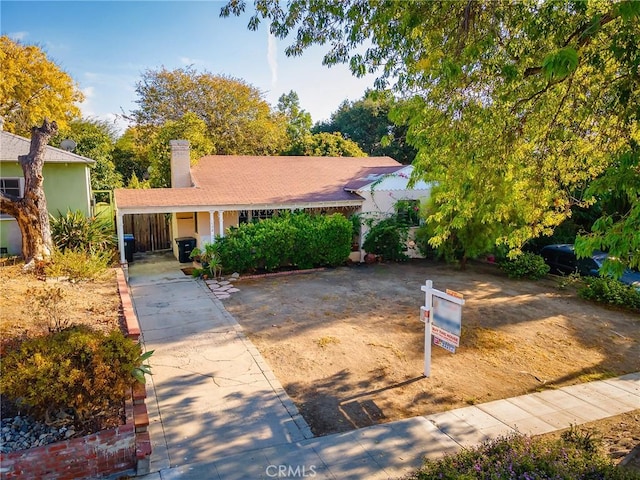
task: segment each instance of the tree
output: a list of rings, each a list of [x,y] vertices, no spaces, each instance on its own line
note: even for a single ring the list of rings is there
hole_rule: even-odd
[[[76,104],[85,98],[70,76],[48,58],[40,48],[34,45],[25,45],[13,41],[7,36],[0,36],[0,69],[2,80],[0,84],[0,116],[4,121],[4,130],[23,136],[29,135],[32,126],[44,118],[56,118],[60,128],[64,128],[68,122],[80,116],[80,110]]]
[[[313,156],[350,157],[364,157],[368,155],[354,142],[348,139],[343,138],[340,133],[332,133],[323,132],[315,134],[308,134],[300,138],[284,155]]]
[[[150,163],[144,149],[140,147],[144,143],[138,140],[140,135],[135,127],[129,127],[121,137],[116,140],[112,154],[112,158],[116,171],[121,175],[123,182],[129,186],[133,178],[136,177],[135,184],[140,185],[140,181],[144,182],[149,176],[148,170]]]
[[[20,198],[0,191],[0,213],[10,215],[15,218],[22,234],[22,254],[25,260],[25,268],[30,269],[35,266],[35,262],[50,257],[52,248],[52,240],[46,198],[44,193],[42,172],[46,147],[50,138],[57,133],[57,123],[44,120],[42,127],[32,127],[30,150],[27,155],[21,155],[18,159],[24,174],[24,195]]]
[[[397,102],[393,95],[390,91],[378,91],[368,90],[363,98],[354,102],[344,101],[331,116],[330,120],[315,125],[312,130],[314,133],[325,132],[340,132],[344,137],[357,143],[361,149],[371,156],[389,156],[403,164],[410,164],[415,157],[416,150],[406,143],[406,126],[394,124],[389,118],[389,114],[392,108]]]
[[[95,160],[95,164],[92,169],[91,176],[91,186],[93,190],[112,190],[123,186],[122,176],[116,170],[112,158],[116,134],[114,128],[108,122],[96,119],[73,120],[65,129],[60,129],[60,133],[50,141],[52,145],[58,146],[63,139],[71,139],[77,143],[73,153]]]
[[[271,32],[282,39],[296,29],[295,42],[286,49],[288,55],[298,55],[313,44],[331,44],[323,62],[329,65],[348,61],[353,74],[381,73],[375,85],[382,88],[393,81],[395,90],[416,95],[392,113],[392,120],[408,126],[407,140],[418,150],[414,170],[417,177],[439,184],[432,197],[437,209],[427,220],[435,229],[431,242],[436,247],[468,227],[517,253],[527,240],[552,233],[554,228],[571,215],[572,205],[590,206],[618,176],[637,180],[639,131],[640,1],[509,2],[363,2],[356,0],[323,3],[306,0],[292,0],[284,10],[282,3],[258,1],[248,26],[255,30],[263,18],[269,19]],[[614,246],[620,265],[640,266],[640,237],[637,181],[626,194],[630,208],[617,216],[602,217],[581,253],[597,245]],[[233,0],[222,9],[221,15],[240,14],[245,8],[245,1]]]
[[[155,188],[171,186],[171,154],[170,141],[178,139],[188,140],[190,144],[190,154],[192,164],[196,162],[199,158],[210,153],[214,147],[207,133],[207,127],[204,121],[194,113],[189,112],[177,121],[168,121],[155,132],[149,144],[148,156],[150,160],[150,185]]]
[[[287,123],[287,134],[291,145],[297,143],[302,138],[310,134],[312,123],[311,115],[300,107],[298,94],[294,91],[291,91],[287,94],[282,94],[278,100],[277,108],[280,113],[285,116]]]
[[[170,71],[164,68],[160,70],[147,70],[136,86],[138,109],[132,112],[132,119],[137,126],[157,128],[170,121],[179,121],[186,113],[192,113],[206,123],[207,135],[213,145],[213,150],[207,153],[224,154],[270,155],[280,152],[286,143],[286,124],[281,115],[274,115],[259,90],[243,81],[227,77],[213,75],[207,72],[199,73],[190,67]]]

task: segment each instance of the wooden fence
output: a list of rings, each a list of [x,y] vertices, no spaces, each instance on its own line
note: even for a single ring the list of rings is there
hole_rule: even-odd
[[[169,220],[169,215],[163,214],[136,214],[132,215],[123,215],[124,234],[133,234],[135,242],[135,251],[140,252],[162,250],[171,248],[171,242]]]

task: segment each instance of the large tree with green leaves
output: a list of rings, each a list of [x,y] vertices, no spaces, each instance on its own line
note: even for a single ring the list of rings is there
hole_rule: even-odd
[[[214,147],[207,133],[207,124],[194,113],[190,112],[176,121],[167,121],[153,133],[148,145],[147,157],[150,162],[150,185],[155,188],[171,186],[171,152],[170,141],[178,139],[188,140],[190,144],[190,156],[192,165],[201,157],[210,153]]]
[[[248,26],[255,30],[263,18],[269,20],[271,32],[281,38],[297,32],[286,54],[299,55],[312,44],[329,44],[324,64],[348,63],[355,75],[378,72],[377,87],[392,86],[413,98],[392,113],[394,121],[408,125],[408,141],[419,150],[414,164],[417,177],[437,183],[432,195],[435,208],[427,219],[433,228],[432,245],[439,245],[469,228],[517,251],[529,239],[548,234],[571,214],[572,205],[588,205],[613,190],[624,199],[625,210],[599,219],[581,246],[583,253],[596,246],[605,246],[621,262],[607,265],[614,270],[627,264],[640,267],[640,128],[637,123],[640,110],[640,2],[628,1],[455,2],[445,1],[411,2],[347,0],[336,2],[293,0],[287,4],[258,0]],[[246,9],[243,0],[232,0],[222,10],[221,15],[240,14]]]
[[[282,116],[273,112],[260,91],[242,80],[212,74],[207,72],[201,73],[190,67],[171,70],[163,69],[146,71],[136,86],[138,108],[132,112],[131,118],[137,126],[157,128],[168,122],[178,122],[188,113],[193,113],[205,123],[207,128],[207,135],[212,143],[212,154],[245,154],[260,155],[277,154],[286,144],[286,122]]]
[[[7,36],[0,36],[0,117],[4,122],[4,130],[23,136],[28,136],[33,126],[41,122],[43,118],[55,119],[59,128],[65,128],[68,122],[79,117],[81,112],[76,104],[85,98],[71,77],[52,61],[41,48],[35,45],[26,45],[12,40]]]
[[[410,164],[416,156],[416,150],[406,143],[406,126],[394,124],[389,118],[390,111],[397,101],[391,91],[382,91],[368,90],[362,99],[353,102],[345,100],[331,116],[330,120],[316,124],[312,129],[313,133],[326,132],[340,132],[344,137],[357,143],[369,156],[389,156],[404,164]]]

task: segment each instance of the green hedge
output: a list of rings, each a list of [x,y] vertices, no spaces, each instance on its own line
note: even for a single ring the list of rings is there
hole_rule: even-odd
[[[314,216],[304,213],[286,213],[274,218],[253,223],[243,224],[236,228],[232,228],[225,237],[216,240],[218,250],[224,270],[242,272],[261,270],[271,271],[283,267],[293,266],[303,269],[321,266],[335,266],[345,263],[351,251],[352,225],[347,218],[339,214]]]
[[[510,278],[527,278],[537,280],[545,277],[549,273],[550,268],[545,262],[543,258],[539,255],[528,252],[526,252],[513,259],[508,259],[500,264],[501,269],[506,272]]]
[[[640,311],[640,292],[633,287],[611,278],[605,277],[584,277],[584,286],[578,290],[578,294],[583,298],[601,303],[623,307],[632,310]]]

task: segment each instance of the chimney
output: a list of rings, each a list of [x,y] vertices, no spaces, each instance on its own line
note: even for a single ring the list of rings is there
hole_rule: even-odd
[[[192,187],[192,182],[190,172],[190,150],[189,141],[185,140],[170,140],[171,152],[171,188],[177,188]]]

